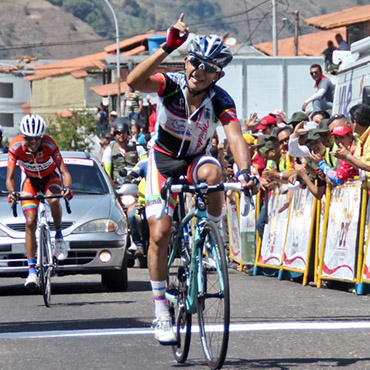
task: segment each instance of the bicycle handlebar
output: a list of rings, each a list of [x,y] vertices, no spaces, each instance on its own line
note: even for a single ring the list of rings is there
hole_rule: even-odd
[[[64,197],[60,194],[52,194],[48,195],[42,194],[37,194],[34,196],[19,196],[16,201],[12,201],[11,207],[13,211],[13,216],[17,218],[17,208],[16,206],[18,201],[27,200],[33,200],[42,201],[46,199],[51,199],[62,198]],[[71,212],[70,204],[68,199],[64,198],[67,212],[69,215]]]
[[[252,194],[250,192],[247,194],[244,193],[241,183],[237,182],[231,182],[221,183],[214,185],[208,185],[206,182],[195,185],[181,184],[172,184],[172,179],[168,178],[161,191],[162,204],[160,213],[156,217],[157,220],[161,220],[167,212],[169,198],[171,193],[178,193],[185,192],[193,194],[208,194],[220,191],[227,191],[229,190],[241,192],[244,194],[244,206],[242,212],[241,211],[242,216],[248,215],[250,207]]]

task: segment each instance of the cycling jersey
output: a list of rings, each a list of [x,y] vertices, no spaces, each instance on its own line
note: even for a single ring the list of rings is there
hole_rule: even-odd
[[[160,91],[158,92],[160,104],[157,108],[157,117],[154,140],[154,149],[175,157],[182,158],[202,154],[208,154],[211,146],[211,140],[214,134],[218,121],[225,125],[232,121],[237,121],[235,103],[228,93],[223,89],[215,85],[210,87],[209,91],[202,103],[189,117],[187,113],[186,92],[186,77],[184,72],[175,72],[163,74],[160,73],[153,76],[160,82]]]
[[[53,173],[57,169],[57,164],[63,162],[62,156],[56,143],[51,137],[44,135],[42,138],[40,146],[36,154],[31,153],[27,149],[23,135],[19,135],[10,142],[8,156],[8,167],[15,167],[17,162],[25,174],[30,177],[44,178]]]

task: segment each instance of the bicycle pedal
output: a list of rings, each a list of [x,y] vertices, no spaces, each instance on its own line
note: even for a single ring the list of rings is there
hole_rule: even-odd
[[[177,296],[167,292],[165,294],[165,298],[170,302],[174,304],[177,304]]]

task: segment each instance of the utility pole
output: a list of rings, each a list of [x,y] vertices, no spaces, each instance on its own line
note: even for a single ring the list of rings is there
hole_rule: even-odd
[[[120,57],[119,36],[119,31],[117,19],[116,15],[113,8],[109,2],[108,0],[104,0],[106,4],[107,4],[111,11],[114,19],[116,34],[117,62],[116,61],[117,67],[117,114],[119,118],[121,116],[121,112],[120,101],[121,103],[120,94]]]
[[[273,56],[277,56],[278,54],[277,32],[276,15],[276,0],[272,0],[272,30],[273,48]]]
[[[295,56],[298,56],[298,43],[299,25],[299,11],[296,10],[294,13],[295,17],[295,23],[294,38],[295,52]]]
[[[250,23],[249,18],[249,14],[247,0],[245,0],[246,20],[247,18],[248,33],[249,45],[252,45],[252,37]]]

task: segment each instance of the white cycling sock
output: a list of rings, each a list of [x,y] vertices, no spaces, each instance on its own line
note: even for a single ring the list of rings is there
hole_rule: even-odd
[[[155,304],[155,316],[158,317],[164,312],[168,312],[168,307],[166,303],[165,295],[166,285],[166,281],[152,281],[151,279],[151,284],[153,296]]]
[[[222,215],[216,216],[214,216],[210,214],[207,211],[207,217],[211,222],[212,220],[215,224],[219,225],[222,218]]]

